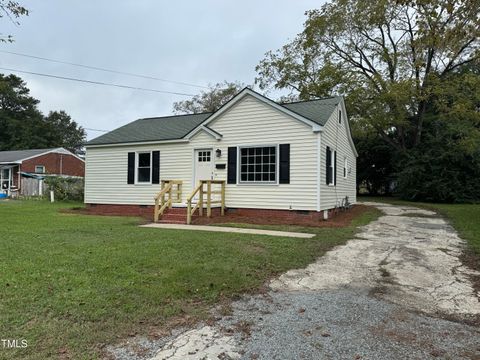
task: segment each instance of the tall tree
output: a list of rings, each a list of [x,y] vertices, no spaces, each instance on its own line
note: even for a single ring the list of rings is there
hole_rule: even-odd
[[[258,75],[256,81],[262,89],[271,87],[296,90],[303,99],[334,94],[346,95],[350,113],[358,120],[365,121],[387,142],[402,153],[421,144],[427,110],[431,100],[444,93],[444,80],[464,65],[470,64],[480,58],[480,0],[379,0],[375,1],[357,0],[333,0],[317,10],[308,11],[304,31],[291,42],[277,51],[269,52],[256,68]]]
[[[174,102],[173,109],[176,114],[181,114],[209,112],[213,112],[215,111],[227,102],[241,90],[246,86],[239,82],[229,82],[225,81],[222,83],[218,83],[214,85],[210,85],[208,90],[202,91],[191,99],[177,102]]]
[[[66,147],[72,150],[76,150],[80,148],[85,141],[85,131],[64,112],[51,112],[46,118],[37,108],[39,101],[31,96],[25,82],[20,78],[14,75],[7,75],[0,74],[0,151],[8,150],[42,148],[55,147]]]
[[[75,152],[76,152],[82,148],[85,142],[86,136],[85,130],[76,123],[65,111],[61,110],[62,111],[52,111],[45,117],[46,127],[49,129],[48,134],[49,141],[57,146],[63,147]]]
[[[10,21],[16,25],[20,25],[18,19],[22,16],[28,16],[29,10],[22,6],[19,2],[15,1],[7,0],[0,0],[0,18],[7,17]],[[13,42],[13,37],[10,35],[5,35],[0,33],[0,42]]]

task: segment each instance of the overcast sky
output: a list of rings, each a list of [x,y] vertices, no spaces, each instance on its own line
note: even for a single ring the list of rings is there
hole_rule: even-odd
[[[201,85],[206,85],[227,80],[252,84],[255,76],[254,68],[266,51],[279,48],[303,29],[304,11],[320,7],[322,0],[244,0],[240,1],[208,0],[197,1],[109,0],[96,1],[20,0],[30,11],[30,16],[21,19],[21,25],[15,28],[6,18],[1,18],[1,33],[14,35],[14,44],[0,44],[0,49],[128,72],[138,73],[171,80]],[[187,98],[180,96],[92,85],[22,74],[17,74],[26,80],[33,96],[41,101],[40,108],[45,113],[51,110],[66,110],[82,127],[111,130],[138,118],[172,114],[172,102]],[[0,67],[10,68],[155,89],[196,94],[199,88],[171,84],[163,82],[95,71],[0,53]],[[88,131],[88,139],[98,136],[99,132]]]

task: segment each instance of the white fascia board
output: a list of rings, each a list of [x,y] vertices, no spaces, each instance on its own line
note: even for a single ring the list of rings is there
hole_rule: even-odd
[[[172,140],[152,141],[133,142],[121,143],[99,144],[85,145],[86,148],[95,148],[110,147],[131,146],[147,145],[158,144],[182,143],[187,143],[190,141],[187,139],[176,139]]]
[[[345,122],[347,129],[347,133],[349,142],[351,147],[353,151],[355,156],[358,157],[358,153],[355,146],[351,133],[351,131],[349,123],[348,115],[347,115],[345,103],[343,97],[341,102],[340,105],[342,109],[343,115],[344,113]]]
[[[183,138],[189,140],[199,132],[202,131],[206,132],[209,135],[213,137],[217,140],[221,140],[222,139],[222,135],[205,126],[204,124],[201,125],[193,130]]]
[[[62,154],[71,155],[82,161],[84,161],[85,160],[79,157],[75,154],[64,148],[61,147],[59,148],[52,149],[36,155],[21,159],[18,163],[20,164],[24,161],[36,158],[37,157],[46,155],[52,153],[58,153]]]

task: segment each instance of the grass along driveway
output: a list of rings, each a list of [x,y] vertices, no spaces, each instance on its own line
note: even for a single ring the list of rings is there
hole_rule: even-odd
[[[358,225],[365,224],[378,217],[379,211],[370,209],[354,220],[351,225],[343,228],[307,228],[318,235],[312,239],[285,238],[250,235],[151,229],[138,227],[138,218],[93,216],[59,213],[60,208],[79,206],[75,204],[50,203],[41,201],[0,201],[0,215],[2,230],[0,238],[0,333],[3,339],[26,339],[29,347],[21,349],[0,349],[0,359],[34,359],[61,358],[90,359],[100,357],[102,344],[110,344],[135,333],[145,334],[153,328],[163,327],[173,317],[203,318],[214,301],[257,289],[271,276],[292,268],[303,267],[332,247],[343,243],[352,237]]]

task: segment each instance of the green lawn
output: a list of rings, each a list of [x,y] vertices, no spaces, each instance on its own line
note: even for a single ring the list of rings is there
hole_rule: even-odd
[[[151,326],[160,327],[175,316],[205,317],[208,308],[218,300],[258,288],[272,275],[292,268],[304,266],[333,246],[343,243],[353,235],[356,226],[368,223],[380,214],[374,208],[355,220],[351,226],[339,229],[328,228],[308,229],[319,234],[313,239],[303,239],[141,228],[137,227],[139,220],[135,218],[90,216],[60,213],[59,208],[79,206],[76,204],[52,204],[41,201],[2,201],[0,205],[1,232],[0,241],[0,334],[2,339],[27,339],[28,348],[15,350],[0,348],[0,359],[39,359],[56,358],[91,359],[101,356],[101,344],[112,344],[132,333],[147,334]]]
[[[374,201],[422,207],[423,208],[430,209],[439,213],[448,219],[454,227],[459,233],[461,237],[467,241],[470,249],[478,258],[480,261],[480,204],[445,204],[423,203],[409,202],[400,200],[393,198],[388,198],[382,197],[378,198],[372,197],[359,197],[357,201]]]

